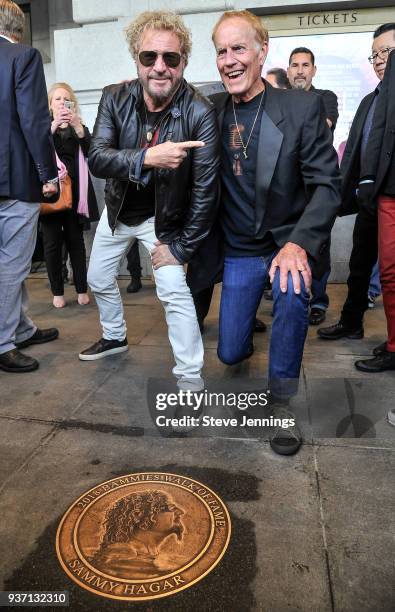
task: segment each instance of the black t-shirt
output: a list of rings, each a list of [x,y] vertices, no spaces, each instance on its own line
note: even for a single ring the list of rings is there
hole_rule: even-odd
[[[222,189],[221,193],[222,213],[222,224],[225,236],[226,245],[225,250],[226,254],[232,256],[268,256],[275,248],[275,244],[270,234],[263,239],[256,239],[256,195],[255,191],[256,177],[256,167],[260,127],[264,102],[263,98],[253,130],[252,128],[261,101],[262,93],[258,93],[251,101],[235,104],[236,119],[240,134],[238,133],[231,101],[227,104],[224,116],[222,134],[221,167]],[[251,134],[247,150],[247,159],[244,155],[240,136],[245,146]]]
[[[133,182],[130,182],[126,193],[122,207],[118,216],[119,221],[128,226],[134,226],[139,225],[149,218],[154,216],[155,212],[155,197],[154,172],[148,184],[144,187]],[[167,107],[159,112],[150,112],[146,111],[145,119],[146,119],[143,132],[142,141],[140,145],[141,148],[146,148],[156,142],[155,133],[158,133],[161,121],[167,111]]]

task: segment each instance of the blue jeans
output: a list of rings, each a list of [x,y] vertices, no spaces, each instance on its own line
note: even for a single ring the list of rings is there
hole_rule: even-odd
[[[329,305],[329,297],[327,293],[327,285],[328,279],[331,271],[330,267],[324,274],[320,280],[314,279],[313,277],[311,290],[312,296],[310,302],[310,308],[317,308],[326,311]]]
[[[276,252],[267,257],[225,257],[220,309],[218,357],[223,362],[229,365],[235,364],[250,356],[253,350],[252,340],[255,317],[268,276],[271,262]],[[287,292],[281,293],[279,283],[279,270],[277,270],[272,286],[273,296],[273,319],[269,357],[269,387],[274,396],[281,398],[289,398],[297,392],[305,339],[308,327],[308,314],[309,296],[305,289],[303,280],[300,274],[302,290],[299,295],[294,293],[291,275],[289,273]]]
[[[371,277],[370,278],[370,282],[368,291],[368,295],[373,297],[377,297],[381,295],[381,285],[380,280],[379,265],[378,261],[377,261],[372,271]]]

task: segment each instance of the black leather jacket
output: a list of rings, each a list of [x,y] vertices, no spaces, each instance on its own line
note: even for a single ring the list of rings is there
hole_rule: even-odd
[[[89,168],[96,177],[106,179],[105,198],[109,224],[113,232],[130,180],[144,188],[154,172],[155,192],[155,230],[157,238],[168,245],[173,255],[182,263],[189,261],[210,230],[216,215],[219,161],[219,141],[216,115],[213,105],[190,85],[183,81],[161,123],[158,144],[168,140],[179,142],[191,140],[205,141],[205,147],[189,150],[186,158],[176,170],[143,168],[145,150],[140,146],[144,124],[143,91],[139,81],[135,80],[130,83],[113,85],[104,88],[97,115],[89,154]]]

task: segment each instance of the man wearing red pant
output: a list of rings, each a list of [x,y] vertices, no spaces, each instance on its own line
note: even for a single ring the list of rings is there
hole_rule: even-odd
[[[374,357],[367,360],[360,360],[355,363],[357,369],[366,372],[380,372],[386,370],[395,370],[395,50],[389,56],[383,82],[382,92],[377,102],[364,163],[361,168],[360,194],[361,204],[375,214],[375,202],[378,201],[378,243],[380,267],[380,277],[382,284],[383,302],[387,321],[388,339],[373,350]],[[393,31],[394,41],[395,47],[395,31]]]

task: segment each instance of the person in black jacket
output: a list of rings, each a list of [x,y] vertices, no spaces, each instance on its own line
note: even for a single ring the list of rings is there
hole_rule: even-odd
[[[58,157],[65,165],[72,182],[73,201],[71,210],[59,211],[40,216],[46,265],[55,308],[65,307],[62,249],[64,243],[70,256],[78,304],[83,305],[90,304],[87,291],[86,253],[83,235],[83,230],[89,227],[89,221],[98,221],[99,215],[94,191],[86,164],[91,137],[88,129],[82,122],[76,97],[69,84],[61,82],[51,85],[48,96],[49,106],[52,118],[51,128]],[[84,214],[79,206],[82,201],[88,204]],[[84,179],[80,180],[80,171],[85,174]]]
[[[301,89],[307,92],[312,92],[322,98],[325,110],[325,119],[333,135],[336,126],[338,117],[338,101],[337,96],[333,91],[315,88],[312,83],[317,71],[314,53],[309,49],[305,47],[297,47],[291,53],[289,59],[289,66],[287,72],[292,88],[297,89]],[[324,322],[329,304],[329,297],[327,293],[327,282],[331,271],[330,258],[330,251],[328,248],[328,256],[326,264],[326,269],[321,279],[313,278],[311,294],[309,321],[310,325],[318,325]]]
[[[223,14],[215,26],[212,35],[217,57],[217,67],[227,92],[213,95],[221,133],[221,225],[224,233],[225,255],[220,310],[218,356],[225,364],[236,364],[249,357],[253,351],[252,333],[256,311],[268,278],[273,282],[274,313],[269,356],[269,388],[274,399],[273,412],[280,418],[291,418],[296,425],[288,429],[280,426],[270,438],[272,449],[281,454],[292,454],[300,448],[303,439],[287,406],[297,389],[308,323],[309,290],[313,271],[319,278],[319,268],[327,250],[328,241],[340,202],[340,177],[331,135],[325,121],[324,106],[320,96],[308,95],[303,91],[275,89],[260,77],[268,50],[268,33],[258,17],[247,11],[230,11]]]
[[[183,264],[191,261],[210,231],[217,210],[218,132],[214,107],[182,78],[191,48],[190,34],[178,15],[156,11],[141,14],[126,29],[131,53],[136,63],[139,78],[131,82],[112,85],[104,89],[94,129],[89,158],[90,169],[95,176],[107,179],[105,194],[106,207],[97,229],[92,250],[88,274],[88,281],[99,307],[103,336],[99,341],[78,355],[81,360],[93,360],[128,350],[122,304],[116,280],[119,262],[137,237],[151,254],[158,296],[165,309],[170,341],[176,362],[173,372],[178,379],[195,382],[197,387],[202,388],[203,346],[191,292],[186,282]]]
[[[50,203],[58,198],[58,177],[48,109],[44,74],[41,56],[36,49],[20,44],[24,30],[24,15],[17,3],[0,0],[0,178],[0,369],[10,372],[26,372],[36,370],[39,366],[38,361],[18,350],[30,345],[55,340],[58,336],[58,330],[54,328],[43,330],[38,329],[27,315],[27,292],[24,282],[29,272],[36,240],[40,201],[45,198]]]
[[[357,213],[353,233],[353,246],[349,263],[350,272],[347,280],[348,292],[346,300],[343,306],[339,322],[329,327],[318,329],[318,336],[324,340],[337,340],[342,338],[359,339],[364,337],[363,320],[364,314],[368,307],[368,291],[372,270],[377,261],[378,250],[377,235],[378,237],[377,214],[371,214],[365,206],[360,206],[358,194],[363,195],[364,189],[360,190],[361,170],[367,156],[366,152],[375,110],[381,95],[382,82],[389,54],[395,47],[395,23],[388,23],[380,26],[373,34],[372,53],[369,59],[380,82],[374,90],[363,98],[354,117],[340,167],[342,175],[342,201],[339,214],[342,216]]]
[[[365,157],[361,166],[361,177],[359,185],[359,197],[362,207],[366,208],[368,213],[374,215],[378,214],[378,242],[380,277],[382,287],[383,303],[387,321],[388,339],[373,350],[374,358],[356,361],[355,365],[358,370],[366,372],[380,372],[386,370],[395,370],[395,50],[391,50],[382,84],[382,90],[378,99],[374,115]],[[394,32],[393,30],[395,48],[395,29]]]

